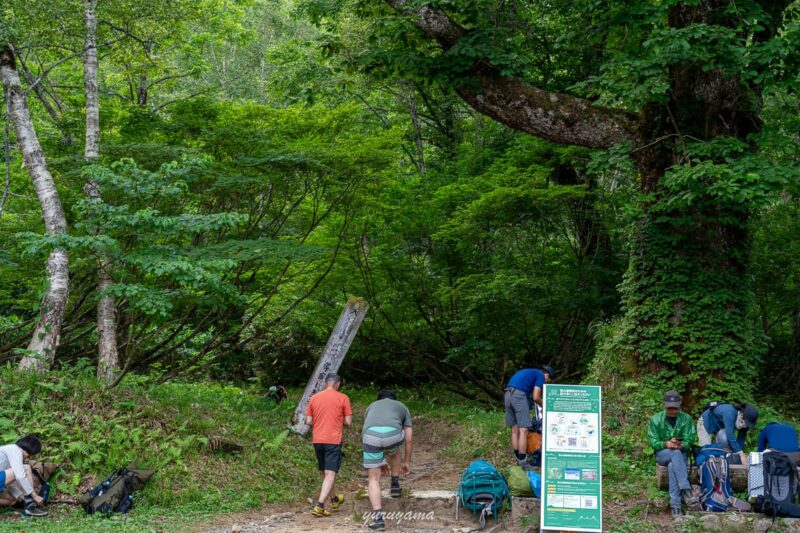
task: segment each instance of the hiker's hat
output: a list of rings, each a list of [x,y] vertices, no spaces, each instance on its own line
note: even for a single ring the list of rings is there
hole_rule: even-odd
[[[555,376],[553,368],[550,366],[545,365],[541,367],[541,370],[549,374],[551,381]]]
[[[749,429],[754,429],[756,426],[756,422],[758,418],[759,413],[756,407],[750,404],[746,404],[742,411],[746,424]]]
[[[678,392],[673,390],[674,391],[668,391],[664,396],[664,408],[681,408],[681,397]]]

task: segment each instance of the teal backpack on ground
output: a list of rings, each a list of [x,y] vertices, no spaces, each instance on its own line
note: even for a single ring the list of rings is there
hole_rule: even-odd
[[[496,516],[509,498],[510,494],[508,486],[504,477],[494,466],[484,460],[476,460],[469,465],[462,475],[456,495],[456,516],[460,505],[474,514],[479,514],[481,529],[485,526],[487,517]]]

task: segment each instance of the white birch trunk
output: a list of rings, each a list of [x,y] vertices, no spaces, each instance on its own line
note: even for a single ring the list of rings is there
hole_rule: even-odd
[[[100,127],[99,122],[99,103],[97,77],[98,66],[96,44],[96,29],[97,25],[96,10],[97,0],[85,0],[85,27],[86,31],[83,60],[85,97],[86,101],[86,119],[85,158],[90,159],[97,159],[99,152]]]
[[[32,123],[17,71],[13,49],[10,45],[6,45],[0,57],[0,78],[9,100],[11,118],[14,125],[18,144],[41,206],[46,231],[50,234],[66,233],[67,226],[59,195],[52,177],[47,167],[44,155]],[[57,249],[50,253],[47,264],[48,282],[45,294],[41,304],[40,316],[26,354],[21,361],[19,366],[20,370],[31,370],[42,371],[50,368],[54,360],[60,337],[60,333],[67,301],[69,275],[67,250]]]
[[[328,342],[312,375],[301,399],[296,408],[292,421],[291,429],[301,435],[305,435],[310,427],[305,424],[305,415],[312,395],[324,389],[327,374],[337,372],[367,312],[368,304],[363,298],[351,298],[342,312],[329,338]]]
[[[100,137],[98,74],[98,65],[96,43],[96,33],[97,21],[96,14],[97,0],[85,0],[85,40],[83,60],[86,113],[85,157],[90,163],[98,158]],[[116,333],[116,304],[113,296],[101,296],[97,308],[98,352],[97,378],[107,385],[112,383],[119,366]],[[101,258],[98,262],[98,294],[102,295],[113,285],[112,262],[106,258]],[[101,193],[96,183],[91,181],[86,184],[85,192],[93,200],[100,201]]]
[[[97,378],[103,381],[107,386],[113,383],[119,368],[119,363],[117,341],[116,303],[113,296],[102,296],[98,304],[97,312],[98,346],[99,354],[97,372]],[[113,278],[110,271],[110,261],[102,258],[98,263],[99,271],[98,292],[102,294],[113,285]]]

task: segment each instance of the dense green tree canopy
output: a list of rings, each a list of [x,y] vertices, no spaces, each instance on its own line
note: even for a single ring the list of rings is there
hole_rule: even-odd
[[[83,159],[85,30],[81,2],[10,2],[2,13],[0,36],[14,47],[34,122],[66,211],[69,235],[46,237],[36,196],[11,132],[9,171],[0,213],[0,359],[19,359],[37,317],[47,254],[57,246],[69,249],[72,282],[57,364],[97,358],[95,307],[101,296],[114,295],[122,369],[164,376],[205,375],[236,381],[305,381],[347,296],[364,296],[372,305],[344,370],[347,376],[362,382],[441,383],[467,396],[494,398],[517,367],[551,363],[568,380],[587,376],[611,384],[631,377],[681,389],[695,402],[715,396],[749,399],[762,386],[778,387],[774,365],[800,376],[800,284],[798,280],[798,162],[800,9],[795,2],[641,1],[605,2],[263,0],[174,2],[100,2],[96,8],[101,137],[99,161]],[[114,270],[112,288],[99,292],[94,278],[99,260],[108,257]],[[100,199],[83,195],[87,179],[99,185]]]

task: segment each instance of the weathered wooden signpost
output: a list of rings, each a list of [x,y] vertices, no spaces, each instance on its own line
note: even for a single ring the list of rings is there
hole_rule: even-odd
[[[291,429],[301,435],[305,435],[310,427],[305,424],[305,415],[311,396],[325,387],[325,376],[330,373],[336,373],[340,366],[367,312],[368,304],[364,298],[350,298],[340,316],[301,399],[298,404],[292,419]]]

